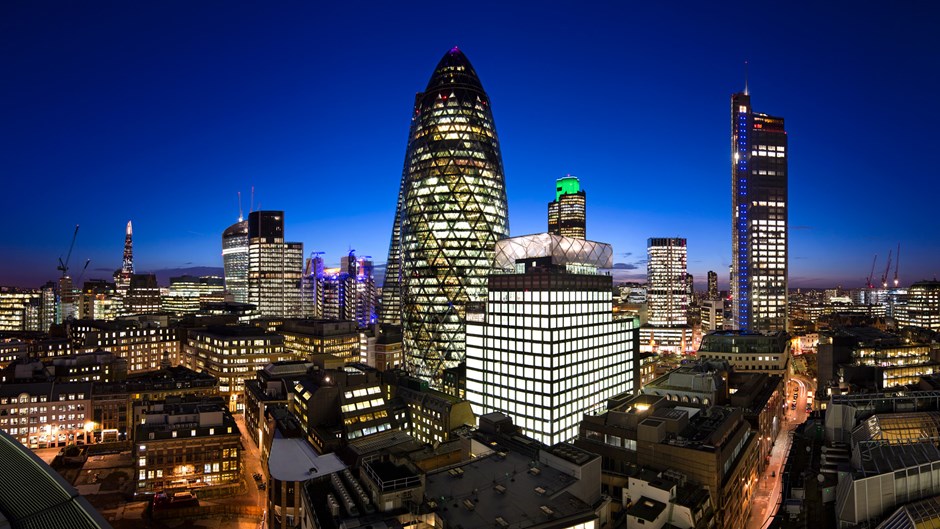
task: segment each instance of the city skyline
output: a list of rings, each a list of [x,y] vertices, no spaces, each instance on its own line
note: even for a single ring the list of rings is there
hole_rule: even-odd
[[[14,82],[0,89],[9,115],[2,133],[10,218],[30,220],[0,236],[0,248],[11,257],[0,268],[0,284],[35,287],[57,277],[56,258],[65,254],[74,224],[82,226],[70,264],[76,272],[87,257],[93,261],[84,278],[109,278],[121,265],[121,232],[129,219],[135,224],[135,267],[143,271],[194,266],[222,267],[220,233],[238,218],[237,192],[242,192],[242,209],[285,210],[288,236],[336,263],[352,246],[361,254],[386,255],[412,99],[442,52],[456,44],[470,55],[492,99],[505,166],[511,236],[542,232],[551,183],[570,172],[591,192],[591,238],[613,244],[618,278],[643,279],[646,238],[672,234],[689,240],[689,272],[701,280],[713,269],[726,289],[731,258],[727,213],[728,97],[744,88],[744,59],[749,60],[750,90],[763,110],[786,117],[790,141],[790,287],[863,286],[874,253],[879,276],[889,250],[901,242],[901,286],[938,275],[940,250],[933,240],[930,203],[931,166],[906,152],[930,152],[930,125],[940,114],[940,106],[916,86],[932,86],[938,75],[930,30],[916,31],[930,16],[908,10],[845,13],[832,6],[817,7],[812,18],[797,11],[775,12],[777,27],[789,42],[784,48],[755,40],[735,49],[734,23],[699,6],[668,19],[651,8],[607,9],[593,15],[512,7],[491,21],[495,32],[525,22],[533,31],[495,37],[484,31],[422,24],[431,14],[409,13],[427,33],[403,35],[382,19],[406,14],[378,9],[367,14],[349,31],[350,14],[299,5],[297,11],[237,6],[225,10],[171,3],[160,8],[3,6],[2,62]],[[904,92],[906,112],[882,103]],[[741,18],[757,20],[766,12],[742,11]],[[488,20],[489,13],[470,13],[469,21]],[[352,202],[328,199],[342,191]],[[196,22],[211,15],[211,27]]]

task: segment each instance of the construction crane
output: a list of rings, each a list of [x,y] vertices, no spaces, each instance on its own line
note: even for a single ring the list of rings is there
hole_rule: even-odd
[[[91,259],[87,259],[84,266],[83,267],[81,272],[76,280],[75,285],[80,285],[82,280],[89,265],[91,261]]]
[[[895,260],[895,269],[893,283],[895,288],[897,288],[899,284],[898,273],[899,262],[900,250],[900,245],[898,242],[897,252]]]
[[[873,289],[874,287],[873,283],[872,283],[874,271],[877,259],[877,253],[873,259],[873,260],[870,272],[866,280],[866,284],[868,289]]]
[[[68,272],[68,264],[77,236],[79,228],[79,225],[76,225],[75,228],[68,252],[64,263],[60,255],[58,260],[59,264],[56,269],[62,272],[62,277],[67,276]]]
[[[888,275],[890,271],[891,262],[892,258],[892,251],[894,250],[889,250],[889,253],[885,270],[881,278],[882,287],[887,289],[888,283]]]

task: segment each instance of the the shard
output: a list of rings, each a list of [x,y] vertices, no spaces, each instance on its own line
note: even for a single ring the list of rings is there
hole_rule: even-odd
[[[383,289],[383,321],[392,322],[400,315],[407,368],[422,378],[433,380],[445,369],[457,365],[465,356],[465,321],[467,302],[485,302],[495,243],[508,235],[508,214],[502,160],[489,98],[472,66],[464,54],[455,47],[447,52],[437,66],[425,90],[416,96]]]

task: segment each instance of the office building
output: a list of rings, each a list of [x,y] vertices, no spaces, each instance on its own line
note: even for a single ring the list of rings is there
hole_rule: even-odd
[[[486,284],[495,243],[508,235],[508,215],[502,159],[489,98],[467,57],[456,47],[447,52],[436,67],[425,90],[416,96],[393,230],[401,235],[392,239],[383,291],[385,310],[392,309],[400,298],[404,349],[409,369],[422,378],[434,379],[442,370],[463,361],[465,353],[465,319],[467,302],[486,300]],[[385,316],[382,321],[394,323],[394,317]],[[397,282],[401,291],[394,291]]]
[[[720,296],[718,288],[718,280],[717,273],[713,271],[708,271],[707,278],[707,288],[706,299],[711,300],[719,299]]]
[[[236,489],[240,478],[241,454],[241,436],[237,424],[221,399],[171,399],[163,402],[150,402],[142,405],[141,420],[135,427],[133,453],[137,468],[136,491],[140,493],[185,491],[195,487]]]
[[[363,329],[377,322],[376,306],[377,294],[373,273],[373,262],[367,257],[357,258],[352,250],[348,255],[341,258],[340,268],[324,268],[322,258],[316,256],[308,259],[303,278],[304,313],[305,317],[355,321]]]
[[[104,280],[96,279],[84,281],[79,300],[79,319],[85,319],[110,320],[117,317],[117,308],[120,303],[115,301],[116,291],[115,285]]]
[[[180,330],[174,327],[162,327],[151,322],[141,322],[129,320],[101,321],[97,320],[76,320],[68,326],[69,338],[75,351],[82,352],[91,352],[99,350],[109,351],[128,360],[128,373],[132,374],[158,369],[163,365],[176,365],[180,363]]]
[[[869,326],[849,326],[831,330],[821,331],[818,335],[817,374],[818,383],[816,397],[823,401],[833,394],[842,394],[860,390],[877,391],[900,385],[916,385],[921,377],[940,373],[940,364],[932,358],[930,343],[925,341],[920,343]]]
[[[696,517],[703,520],[702,525],[685,522],[685,527],[711,527],[726,529],[745,528],[758,475],[759,458],[757,432],[751,428],[741,409],[723,406],[700,407],[652,395],[626,395],[613,400],[605,414],[584,416],[576,446],[602,456],[605,478],[612,490],[620,489],[635,499],[634,484],[630,483],[637,474],[637,469],[653,471],[678,482],[698,485],[708,491],[705,497],[696,492],[688,496]],[[654,526],[651,522],[627,527]],[[637,512],[628,510],[628,514],[636,516]],[[714,521],[704,523],[709,517]],[[658,506],[653,512],[660,512]]]
[[[123,314],[128,315],[151,314],[162,312],[162,304],[161,291],[154,274],[132,274],[129,287],[123,301]]]
[[[742,331],[727,330],[713,332],[703,337],[697,356],[707,360],[725,360],[738,372],[761,372],[782,377],[789,381],[790,347],[790,336],[784,332],[769,334],[746,333]]]
[[[184,358],[185,364],[191,369],[205,372],[218,379],[220,395],[225,399],[231,412],[241,412],[244,408],[244,381],[254,377],[257,371],[274,362],[302,359],[284,349],[284,340],[282,336],[249,325],[227,326],[213,326],[189,331],[185,347]]]
[[[73,443],[80,439],[87,443],[92,430],[91,419],[91,398],[92,384],[88,382],[75,383],[42,382],[36,383],[0,383],[0,428],[20,443],[31,448],[42,448],[63,446]]]
[[[899,325],[910,327],[918,327],[935,331],[940,331],[940,281],[921,281],[913,284],[908,290],[908,298],[906,307],[899,309],[897,318]]]
[[[648,242],[647,289],[648,321],[640,330],[640,347],[642,352],[664,353],[685,353],[691,346],[692,330],[688,324],[689,288],[687,269],[687,244],[685,238],[649,238]]]
[[[249,242],[248,237],[248,222],[239,217],[239,221],[226,228],[222,235],[222,252],[225,288],[232,296],[234,301],[238,303],[248,303],[249,298],[248,291]]]
[[[0,287],[0,331],[38,331],[40,326],[40,318],[41,308],[39,292],[8,287]]]
[[[224,279],[217,276],[206,276],[198,277],[186,275],[187,276],[171,277],[170,282],[169,293],[161,299],[164,311],[172,314],[181,315],[200,312],[201,303],[215,303],[224,302],[226,288]]]
[[[48,332],[53,324],[55,324],[55,319],[57,303],[57,288],[55,282],[49,281],[40,288],[40,319],[39,330],[43,332]]]
[[[612,312],[612,278],[598,273],[597,268],[611,268],[612,250],[610,245],[544,233],[501,240],[497,243],[494,268],[503,272],[490,275],[488,283],[488,299],[468,313],[466,375],[466,394],[477,415],[499,412],[506,414],[527,435],[549,445],[574,439],[582,414],[603,409],[608,398],[634,388],[633,363],[635,340],[633,320],[614,320]]]
[[[305,320],[288,320],[278,327],[276,332],[285,338],[283,342],[285,351],[300,359],[309,359],[317,355],[329,354],[336,357],[346,363],[356,363],[360,361],[360,335],[356,323],[352,321],[303,319]]]
[[[586,196],[584,191],[580,189],[579,181],[577,177],[569,175],[556,181],[556,199],[548,204],[548,233],[573,238],[586,239]]]
[[[715,331],[724,329],[724,318],[725,304],[724,300],[718,299],[708,299],[703,302],[701,308],[701,326],[703,332]]]
[[[284,242],[284,213],[280,211],[255,211],[250,213],[248,218],[249,256],[248,277],[249,303],[255,305],[260,316],[269,316],[286,318],[301,316],[301,276],[303,269],[303,243]]]
[[[752,111],[749,93],[745,91],[731,96],[732,192],[732,254],[731,277],[732,329],[753,332],[787,331],[788,271],[788,169],[787,136],[784,126],[784,119]]]

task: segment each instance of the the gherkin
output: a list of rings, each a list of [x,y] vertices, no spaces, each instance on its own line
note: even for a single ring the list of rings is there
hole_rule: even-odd
[[[384,310],[383,321],[393,322],[400,316],[403,333],[403,348],[409,369],[422,378],[434,379],[446,368],[454,366],[463,360],[465,352],[465,316],[467,302],[486,300],[486,285],[496,241],[508,236],[508,215],[502,159],[489,99],[468,59],[457,47],[447,52],[436,68],[424,92],[416,96],[391,242],[383,296]]]

